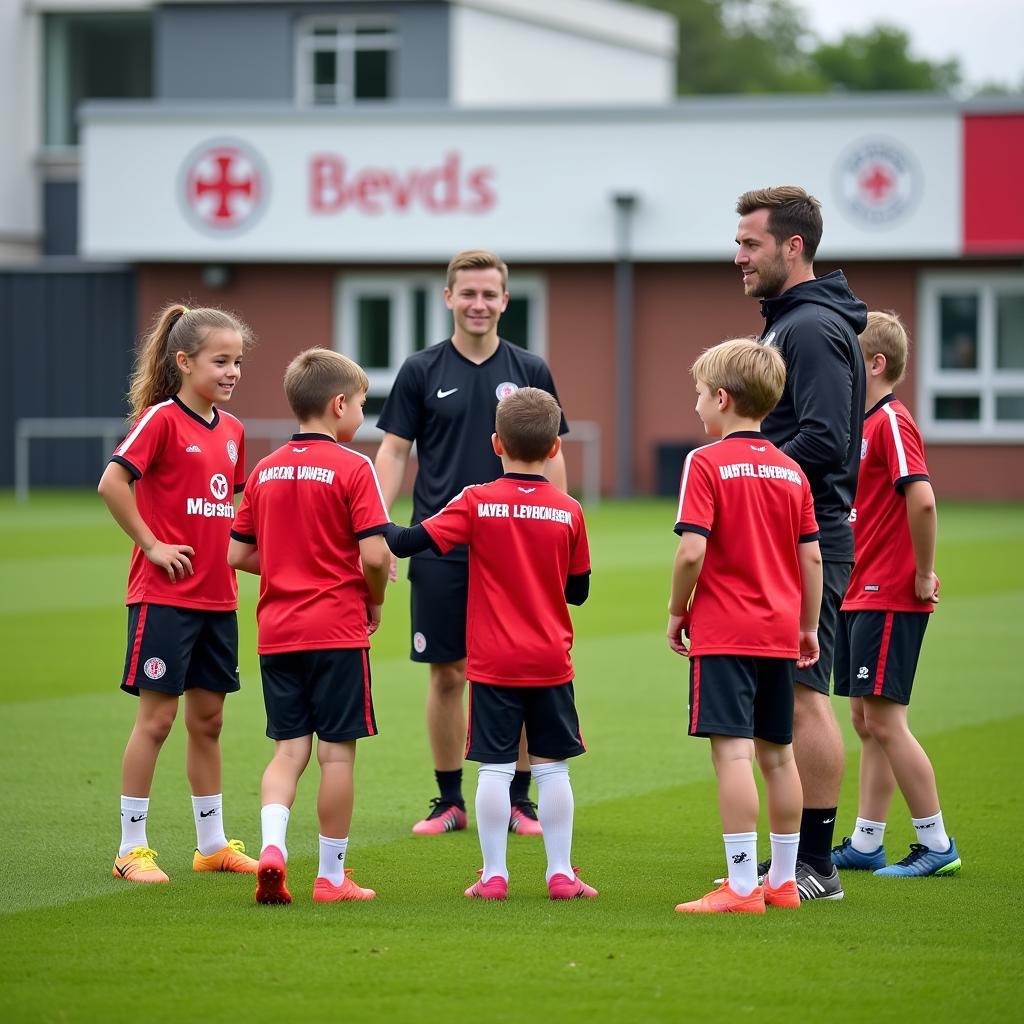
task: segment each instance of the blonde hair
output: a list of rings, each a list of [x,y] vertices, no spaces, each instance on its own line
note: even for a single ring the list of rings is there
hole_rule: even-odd
[[[908,334],[898,314],[893,311],[870,311],[867,315],[867,326],[859,338],[860,347],[867,361],[877,354],[883,355],[886,359],[885,380],[896,386],[902,381],[906,372],[910,344]]]
[[[300,422],[309,420],[322,414],[330,401],[340,394],[349,399],[359,392],[367,390],[369,385],[368,377],[361,366],[348,357],[335,351],[319,347],[314,347],[299,353],[287,367],[284,377],[284,390],[291,409]]]
[[[823,231],[823,224],[820,201],[798,186],[787,185],[751,190],[740,196],[737,202],[736,211],[741,217],[761,209],[768,209],[767,229],[779,245],[789,238],[799,234],[804,244],[803,255],[806,262],[813,262]]]
[[[553,395],[541,389],[532,387],[522,387],[499,401],[496,413],[496,432],[508,456],[513,459],[525,462],[539,462],[546,459],[558,436],[561,423],[561,410]]]
[[[724,341],[704,351],[690,369],[695,382],[706,384],[712,392],[722,389],[732,397],[737,414],[747,418],[761,420],[778,404],[784,388],[786,377],[785,361],[777,349],[749,338],[738,338]]]
[[[450,262],[447,269],[447,286],[449,290],[453,289],[457,272],[461,270],[479,270],[494,269],[498,270],[501,276],[503,292],[507,291],[508,277],[508,267],[495,253],[485,250],[466,250],[457,254]]]
[[[180,351],[192,359],[198,354],[211,330],[224,329],[237,331],[243,340],[243,349],[250,347],[254,339],[250,328],[235,315],[214,307],[190,308],[180,303],[171,303],[158,313],[139,347],[135,367],[130,379],[128,396],[132,419],[137,418],[145,409],[178,394],[182,385],[182,376],[176,360],[176,353]]]

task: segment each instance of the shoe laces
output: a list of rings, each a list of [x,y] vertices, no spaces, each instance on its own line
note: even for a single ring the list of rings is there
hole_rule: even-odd
[[[851,837],[844,837],[844,838],[841,844],[832,848],[832,854],[840,853],[852,846],[852,841]]]
[[[527,799],[515,803],[513,807],[513,812],[518,811],[524,816],[533,820],[538,820],[537,807],[533,801]]]
[[[143,871],[156,869],[155,859],[158,855],[155,850],[147,847],[136,847],[130,851],[130,856],[137,858],[138,869]]]
[[[929,852],[929,848],[922,844],[912,843],[910,847],[910,853],[898,863],[902,866],[910,867]]]
[[[456,806],[453,802],[444,800],[443,798],[437,797],[431,799],[430,804],[432,809],[428,815],[426,820],[433,820],[443,815],[450,809]]]
[[[238,854],[245,854],[245,846],[242,840],[232,839],[228,841],[227,846],[234,852]]]

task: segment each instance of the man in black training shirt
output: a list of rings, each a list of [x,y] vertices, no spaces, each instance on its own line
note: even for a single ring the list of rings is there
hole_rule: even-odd
[[[794,716],[794,750],[804,795],[796,880],[802,900],[843,898],[843,888],[831,858],[835,817],[844,766],[843,743],[828,695],[839,609],[849,583],[854,551],[850,514],[859,472],[865,378],[858,337],[867,324],[867,306],[853,295],[841,270],[816,278],[812,264],[822,233],[820,203],[798,186],[785,186],[749,191],[739,198],[736,209],[741,218],[736,237],[738,249],[734,262],[742,270],[745,295],[759,298],[766,325],[760,341],[778,347],[787,364],[787,378],[781,401],[762,423],[764,435],[801,466],[808,478],[813,494],[825,576],[818,632],[820,659],[811,669],[798,670]]]
[[[558,398],[550,370],[541,358],[498,338],[498,322],[508,303],[508,268],[494,253],[472,250],[460,253],[449,263],[445,301],[455,320],[453,337],[411,356],[403,363],[377,423],[385,434],[374,463],[386,504],[390,507],[399,493],[413,441],[417,444],[418,468],[413,494],[413,525],[436,513],[467,485],[490,482],[503,473],[491,444],[498,401],[525,385],[540,388]],[[437,834],[467,827],[461,784],[466,741],[466,717],[462,701],[466,682],[466,610],[468,587],[468,554],[461,545],[441,559],[429,550],[411,558],[409,573],[412,589],[412,660],[431,665],[426,716],[439,793],[428,816],[412,827],[415,834]],[[511,792],[512,808],[509,830],[527,834],[541,833],[534,805],[529,798],[530,765],[522,745]],[[549,463],[549,479],[566,491],[566,470],[562,453]],[[569,432],[563,416],[559,434]]]

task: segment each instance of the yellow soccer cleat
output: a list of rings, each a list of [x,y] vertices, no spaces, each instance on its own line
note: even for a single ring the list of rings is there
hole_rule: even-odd
[[[258,861],[246,855],[243,841],[232,838],[225,847],[209,855],[204,856],[196,849],[193,859],[193,870],[199,872],[228,872],[246,874],[257,874]]]
[[[115,858],[112,872],[114,877],[137,883],[159,884],[169,882],[169,877],[156,865],[155,860],[157,853],[152,849],[140,846],[133,849],[126,855]]]

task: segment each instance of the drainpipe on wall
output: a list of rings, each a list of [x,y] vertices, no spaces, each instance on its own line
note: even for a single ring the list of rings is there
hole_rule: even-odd
[[[616,375],[615,482],[615,495],[621,499],[633,496],[633,476],[632,459],[634,443],[634,360],[633,343],[634,271],[632,259],[632,220],[637,201],[636,194],[622,192],[613,194],[612,198],[615,208],[615,272],[614,279]]]

